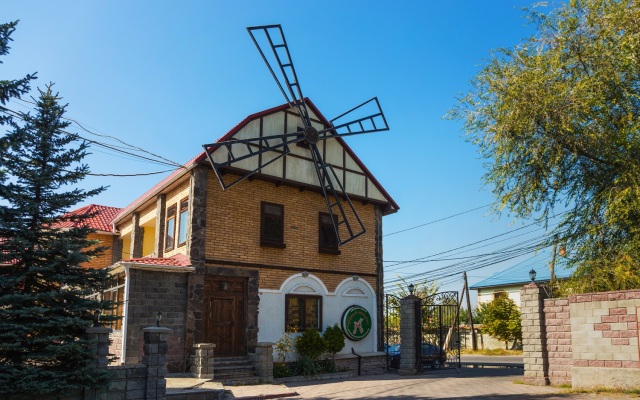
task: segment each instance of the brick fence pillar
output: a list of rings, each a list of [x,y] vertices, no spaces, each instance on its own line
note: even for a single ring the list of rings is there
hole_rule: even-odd
[[[144,335],[144,350],[142,362],[147,368],[146,395],[146,399],[166,400],[166,377],[167,373],[166,362],[166,355],[168,350],[167,337],[172,329],[161,327],[149,327],[143,329]]]
[[[522,329],[523,344],[524,378],[525,383],[537,385],[549,385],[548,370],[548,355],[546,341],[546,333],[544,315],[543,309],[546,293],[542,285],[532,283],[524,286],[521,290],[521,307]]]
[[[266,342],[260,342],[256,344],[255,352],[251,356],[253,363],[256,368],[258,375],[263,382],[271,383],[273,380],[273,345],[276,343]]]
[[[94,340],[94,342],[91,346],[91,350],[92,354],[95,354],[95,361],[91,361],[91,365],[100,368],[106,368],[109,363],[108,359],[109,351],[109,335],[112,331],[112,328],[100,327],[91,327],[86,329],[86,335],[88,339]]]
[[[416,374],[419,370],[419,365],[417,361],[417,357],[421,350],[421,336],[419,331],[422,321],[422,316],[420,310],[420,299],[412,294],[400,300],[400,349],[401,355],[398,373],[401,375],[409,375]]]
[[[195,352],[194,356],[192,356],[191,372],[194,373],[196,378],[201,379],[214,379],[214,350],[216,345],[212,343],[199,343],[193,345]]]

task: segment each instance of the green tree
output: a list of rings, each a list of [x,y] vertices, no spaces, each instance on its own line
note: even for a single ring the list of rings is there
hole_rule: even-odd
[[[88,173],[88,166],[80,163],[87,153],[86,143],[77,143],[78,136],[64,132],[69,123],[63,120],[66,106],[59,105],[60,98],[49,84],[44,91],[40,89],[34,114],[20,114],[21,122],[9,121],[10,131],[0,138],[0,252],[0,306],[0,397],[11,396],[33,398],[45,394],[65,393],[71,390],[100,386],[104,381],[106,372],[99,372],[90,366],[93,355],[90,350],[91,342],[83,336],[86,328],[92,325],[94,313],[108,305],[88,296],[102,290],[106,275],[104,270],[83,268],[79,266],[104,250],[86,238],[92,230],[86,226],[85,220],[91,216],[64,216],[65,212],[78,203],[100,192],[103,188],[85,191],[75,186]],[[57,227],[64,222],[73,222],[74,228],[62,229]]]
[[[4,106],[13,98],[19,98],[29,92],[31,80],[36,79],[36,73],[33,74],[29,74],[20,79],[4,80],[0,80],[0,125],[4,125],[10,121],[12,116]],[[18,21],[14,21],[8,23],[0,24],[0,56],[6,56],[10,51],[9,43],[12,39],[11,36],[14,31]]]
[[[413,295],[419,297],[424,300],[428,300],[432,296],[438,293],[440,287],[437,281],[428,282],[426,279],[423,281],[414,283]],[[392,294],[396,297],[390,297],[389,301],[394,306],[400,307],[399,300],[411,294],[409,290],[409,283],[401,277],[397,278],[401,281],[396,283],[396,287]]]
[[[330,326],[326,328],[323,334],[324,346],[326,351],[332,353],[334,366],[335,368],[335,354],[340,351],[345,347],[345,339],[344,334],[341,328],[336,324],[332,327]]]
[[[565,247],[570,262],[578,267],[569,288],[576,292],[640,288],[640,22],[640,0],[572,0],[546,14],[530,11],[530,18],[536,29],[536,34],[512,49],[498,49],[474,79],[473,88],[448,115],[452,118],[462,120],[468,139],[477,145],[482,156],[488,161],[485,179],[497,199],[494,209],[497,213],[506,212],[523,218],[536,217],[547,223],[558,213],[563,217],[548,240]]]
[[[508,350],[508,344],[511,340],[515,342],[522,339],[521,316],[518,306],[508,296],[501,296],[483,306],[483,330],[493,337],[505,342],[505,346]]]

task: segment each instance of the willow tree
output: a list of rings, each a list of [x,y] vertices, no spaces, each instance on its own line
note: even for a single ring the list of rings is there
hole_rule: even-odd
[[[472,82],[472,88],[449,116],[462,121],[467,138],[477,146],[481,155],[487,162],[486,183],[491,187],[496,198],[494,210],[499,213],[507,212],[523,218],[539,218],[548,223],[555,214],[561,214],[561,220],[549,237],[566,249],[569,261],[578,267],[570,286],[575,292],[640,288],[640,0],[575,0],[545,14],[531,10],[529,16],[537,32],[513,48],[496,50]]]

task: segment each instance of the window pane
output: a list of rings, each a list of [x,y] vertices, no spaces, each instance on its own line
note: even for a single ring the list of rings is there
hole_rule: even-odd
[[[282,229],[281,220],[278,218],[274,218],[270,216],[265,216],[264,223],[264,239],[270,241],[281,242],[282,233]]]
[[[269,244],[284,244],[284,207],[281,205],[265,203],[263,201],[261,211],[261,242]]]
[[[289,303],[288,312],[288,324],[287,328],[291,327],[295,327],[300,328],[300,298],[291,297],[287,299]]]
[[[187,230],[188,214],[188,210],[185,210],[180,213],[179,219],[180,218],[179,222],[178,237],[178,244],[183,244],[186,242]]]
[[[173,248],[174,242],[175,222],[175,218],[171,219],[167,221],[166,233],[166,237],[165,248],[169,249]]]
[[[320,216],[319,243],[319,247],[327,249],[338,249],[338,241],[330,215],[328,214],[321,213]]]
[[[315,298],[305,298],[305,329],[314,328],[319,330],[319,299]]]

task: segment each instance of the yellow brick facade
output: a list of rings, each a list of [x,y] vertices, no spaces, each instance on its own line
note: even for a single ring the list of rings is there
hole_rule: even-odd
[[[208,176],[207,209],[206,260],[230,261],[251,264],[265,264],[271,266],[283,266],[287,269],[260,268],[260,289],[279,289],[284,279],[296,273],[308,271],[322,279],[328,290],[332,291],[340,282],[351,274],[376,274],[375,243],[375,206],[355,201],[353,203],[368,232],[340,248],[341,255],[323,254],[318,252],[319,234],[319,212],[327,212],[325,201],[321,194],[313,191],[301,191],[296,188],[285,186],[277,186],[273,183],[258,180],[242,182],[224,192],[212,170]],[[286,248],[276,248],[260,246],[261,201],[284,205],[284,241]],[[366,280],[375,288],[375,276],[364,276]],[[314,272],[314,270],[335,271],[343,273],[335,274]]]
[[[108,247],[102,254],[94,258],[87,262],[82,264],[83,267],[88,268],[103,268],[112,264],[113,256],[113,251],[112,247],[113,241],[114,236],[109,234],[92,233],[87,236],[87,240],[92,240],[99,241],[98,246]],[[94,248],[97,246],[89,247],[89,250]]]

